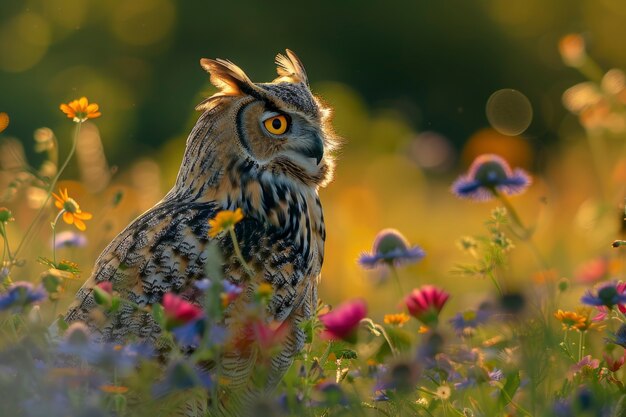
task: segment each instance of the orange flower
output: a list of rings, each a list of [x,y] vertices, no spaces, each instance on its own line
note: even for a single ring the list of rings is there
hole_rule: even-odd
[[[4,112],[0,112],[0,132],[4,131],[8,126],[9,124],[9,116]]]
[[[63,211],[63,220],[68,224],[74,224],[78,229],[82,231],[86,230],[86,226],[83,220],[88,220],[92,218],[92,214],[81,210],[77,202],[68,195],[67,189],[63,190],[59,189],[60,196],[54,193],[52,193],[55,199],[55,205],[58,209]]]
[[[586,326],[587,321],[586,317],[576,312],[564,311],[559,309],[554,313],[554,317],[561,322],[564,330],[570,330],[574,329],[579,330]]]
[[[212,219],[208,221],[210,228],[208,232],[209,237],[213,238],[225,231],[232,229],[237,223],[243,219],[243,214],[241,208],[237,208],[235,211],[227,210],[222,210]]]
[[[107,393],[118,394],[122,394],[128,392],[129,388],[124,386],[110,385],[100,385],[100,390]]]
[[[411,317],[404,313],[398,313],[396,314],[386,314],[384,317],[384,323],[389,324],[396,325],[400,327],[404,325],[410,318]]]
[[[93,103],[89,104],[87,97],[81,97],[80,99],[74,100],[66,104],[64,103],[60,105],[60,110],[76,123],[80,123],[84,122],[89,119],[100,117],[101,115],[98,104]]]

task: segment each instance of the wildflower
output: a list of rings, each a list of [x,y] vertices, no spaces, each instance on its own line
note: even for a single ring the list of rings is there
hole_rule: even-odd
[[[462,334],[477,328],[480,325],[486,323],[490,315],[489,309],[485,308],[480,308],[477,310],[468,310],[462,313],[457,313],[449,322],[457,332],[458,334]]]
[[[579,362],[571,367],[568,373],[568,377],[570,380],[574,376],[580,373],[584,374],[588,374],[592,371],[598,368],[600,361],[597,359],[593,359],[590,355],[586,355],[588,356],[583,357]]]
[[[67,104],[64,103],[59,106],[60,110],[76,123],[82,123],[89,119],[100,117],[101,115],[98,104],[93,103],[89,104],[87,97],[83,97],[72,101]]]
[[[7,223],[14,220],[12,213],[10,210],[4,207],[0,207],[0,223]]]
[[[66,230],[68,231],[63,231],[57,234],[55,238],[54,245],[55,249],[64,248],[79,247],[83,247],[87,244],[87,240],[84,234],[75,232],[70,230]]]
[[[264,282],[259,285],[256,290],[257,295],[261,297],[267,297],[271,296],[273,292],[273,288],[271,284]]]
[[[330,312],[326,314],[319,316],[320,321],[324,324],[325,330],[323,334],[326,338],[335,339],[341,339],[353,343],[356,341],[356,331],[360,321],[367,315],[367,306],[363,300],[357,299],[342,304]]]
[[[607,338],[606,341],[610,343],[616,344],[625,348],[626,348],[626,324],[622,324],[618,329],[616,333],[612,333],[613,338],[611,339]]]
[[[46,297],[46,291],[41,287],[36,288],[29,282],[20,281],[11,285],[5,293],[0,294],[0,311],[6,310],[12,308],[21,309],[30,304],[40,301]]]
[[[618,290],[618,284],[614,283],[608,283],[599,288],[596,296],[589,291],[581,298],[581,302],[594,306],[604,306],[610,309],[619,304],[626,304],[626,293],[623,293]]]
[[[494,154],[483,154],[475,159],[468,170],[467,174],[460,176],[452,185],[451,189],[454,194],[461,198],[472,199],[476,201],[484,201],[489,200],[499,193],[510,195],[522,193],[531,183],[531,178],[525,171],[519,168],[512,170],[503,158]]]
[[[167,323],[167,328],[173,328],[178,326],[198,319],[203,316],[203,312],[201,308],[185,300],[181,297],[173,293],[169,292],[164,295],[162,303]]]
[[[401,393],[407,393],[413,391],[420,375],[419,368],[415,361],[403,360],[396,360],[396,361],[388,365],[381,379],[376,386],[376,390],[387,390],[391,389]]]
[[[450,296],[448,293],[441,289],[431,285],[426,285],[418,289],[414,289],[405,299],[405,304],[410,314],[428,326],[437,323],[439,314],[446,303]]]
[[[237,208],[235,211],[227,210],[223,210],[217,213],[217,214],[213,219],[209,220],[209,224],[210,228],[208,233],[209,237],[213,238],[223,232],[234,228],[234,226],[244,218],[241,208]]]
[[[554,317],[562,323],[563,330],[579,330],[580,327],[584,326],[587,318],[575,312],[569,311],[564,311],[560,309],[554,313]]]
[[[368,269],[374,268],[381,265],[391,266],[395,267],[403,264],[416,262],[422,259],[426,255],[420,246],[411,246],[405,237],[398,231],[394,229],[384,229],[378,233],[373,244],[372,253],[363,253],[360,257],[358,261],[361,266]]]
[[[242,336],[236,342],[241,351],[246,351],[252,344],[256,344],[260,349],[261,355],[266,355],[271,352],[274,348],[280,346],[289,333],[289,322],[272,322],[268,324],[258,319],[253,319],[246,323],[242,332]]]
[[[4,112],[0,112],[0,133],[5,130],[8,126],[10,121],[8,114]]]
[[[114,394],[123,394],[127,392],[128,392],[129,388],[124,386],[112,385],[101,385],[99,388],[102,392]]]
[[[348,406],[348,400],[345,394],[341,388],[337,383],[333,382],[323,382],[318,384],[314,387],[323,395],[323,399],[322,404],[325,407],[331,407],[336,405]]]
[[[445,385],[441,385],[436,389],[435,394],[440,400],[446,400],[450,398],[451,394],[451,390],[449,386]]]
[[[605,360],[608,369],[612,372],[617,372],[624,364],[626,360],[626,350],[625,350],[622,355],[622,356],[617,359],[614,360],[609,354],[603,352],[603,356]]]
[[[208,374],[201,371],[191,364],[181,361],[176,361],[171,363],[166,371],[165,380],[152,386],[152,393],[154,397],[162,397],[172,392],[197,387],[209,388],[213,386],[213,382]]]
[[[398,313],[396,314],[386,314],[384,317],[384,323],[387,324],[395,325],[399,327],[402,327],[410,318],[411,317],[404,313]]]
[[[80,231],[86,230],[86,226],[82,220],[88,220],[92,218],[92,214],[81,210],[77,202],[68,195],[67,189],[63,190],[59,189],[60,196],[54,193],[52,193],[55,199],[55,205],[58,209],[63,211],[63,220],[70,225],[74,224]]]
[[[599,312],[595,317],[594,315],[593,321],[599,321],[603,320],[607,317],[609,310],[606,306],[596,306],[596,308]],[[618,283],[616,287],[617,290],[620,295],[626,294],[626,283]],[[619,310],[622,314],[626,314],[626,303],[618,303],[617,306]]]
[[[104,281],[97,284],[94,288],[93,296],[96,303],[107,308],[112,307],[113,301],[113,289],[112,282],[108,281]]]
[[[609,271],[609,260],[603,257],[598,257],[587,262],[579,266],[576,271],[575,275],[578,282],[586,284],[590,284],[594,283],[603,279],[608,275]]]
[[[581,67],[587,57],[584,38],[579,34],[568,34],[560,39],[558,45],[561,56],[565,64],[571,67]]]
[[[223,287],[223,291],[220,295],[221,300],[223,308],[226,308],[231,303],[242,293],[243,289],[237,285],[234,284],[229,281],[225,280],[222,283]]]

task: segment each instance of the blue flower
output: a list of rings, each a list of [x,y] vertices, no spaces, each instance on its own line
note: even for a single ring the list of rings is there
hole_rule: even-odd
[[[618,329],[616,333],[612,333],[613,338],[606,338],[605,340],[610,343],[616,344],[626,348],[626,324],[622,324]]]
[[[525,171],[519,168],[512,170],[503,158],[494,154],[485,154],[478,157],[474,160],[466,174],[459,177],[451,186],[451,191],[459,197],[480,201],[490,200],[495,196],[496,192],[508,195],[518,194],[523,192],[531,183],[531,178]]]
[[[171,364],[166,371],[164,380],[158,383],[153,385],[152,390],[153,397],[161,397],[173,392],[198,387],[210,388],[213,384],[209,374],[201,371],[191,364],[181,361],[176,361]]]
[[[7,292],[0,294],[0,311],[12,308],[15,309],[21,309],[30,304],[44,299],[47,295],[46,291],[41,287],[36,288],[30,283],[21,281],[15,283],[8,288]]]
[[[458,334],[463,334],[466,330],[471,329],[476,329],[480,325],[486,323],[491,313],[485,308],[480,308],[477,310],[468,310],[462,313],[458,313],[451,319],[449,321]]]
[[[87,240],[84,234],[68,230],[57,233],[54,242],[54,246],[56,249],[68,247],[83,247],[87,245]]]
[[[363,253],[358,260],[359,264],[366,269],[371,269],[381,265],[392,266],[398,266],[403,264],[416,262],[422,259],[426,254],[420,246],[413,246],[411,247],[405,237],[398,231],[394,229],[384,229],[377,234],[373,246],[372,253]]]
[[[616,283],[608,283],[599,288],[596,296],[589,291],[581,298],[581,302],[589,305],[598,306],[604,306],[610,309],[619,304],[626,304],[626,293],[621,293],[618,289]]]

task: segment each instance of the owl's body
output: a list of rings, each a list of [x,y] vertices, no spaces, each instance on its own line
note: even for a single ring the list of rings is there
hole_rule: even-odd
[[[270,319],[292,325],[280,351],[273,359],[270,386],[278,381],[304,343],[304,334],[297,324],[313,314],[317,301],[317,287],[324,254],[325,229],[318,188],[327,184],[332,176],[333,162],[328,152],[336,145],[328,122],[329,111],[311,94],[302,63],[288,50],[286,56],[277,56],[279,78],[270,84],[253,84],[240,68],[227,61],[202,59],[201,64],[211,75],[211,82],[221,90],[198,106],[203,112],[189,136],[176,184],[161,202],[134,221],[111,242],[97,260],[93,273],[78,294],[66,317],[68,323],[80,320],[87,323],[102,342],[132,339],[156,340],[160,330],[150,314],[126,304],[103,322],[94,319],[93,287],[102,281],[110,281],[121,296],[141,306],[159,303],[166,292],[174,292],[196,302],[199,292],[194,283],[205,277],[206,245],[213,240],[221,248],[224,258],[223,272],[226,279],[246,287],[238,305],[246,302],[257,285],[263,282],[271,284],[274,290],[268,309]],[[208,238],[209,222],[220,210],[243,209],[244,219],[234,227],[244,260],[255,273],[249,278],[235,254],[229,234]],[[220,365],[227,378],[235,385],[248,377],[244,369],[252,364],[235,352],[225,352]]]

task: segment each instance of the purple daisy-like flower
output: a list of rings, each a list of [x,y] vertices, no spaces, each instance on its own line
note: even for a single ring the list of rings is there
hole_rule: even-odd
[[[394,229],[384,229],[378,233],[373,244],[372,253],[364,253],[359,257],[358,262],[361,266],[367,269],[371,269],[381,265],[390,266],[398,266],[403,264],[416,262],[422,259],[426,254],[420,246],[411,246],[405,237],[398,231]]]
[[[462,313],[457,313],[449,322],[458,334],[462,334],[468,329],[476,329],[480,325],[486,323],[490,315],[489,310],[485,308],[481,308],[477,310],[468,310]]]
[[[622,293],[618,288],[618,284],[614,282],[603,285],[597,290],[597,294],[594,295],[590,290],[580,299],[583,303],[594,306],[604,306],[610,309],[620,304],[626,304],[626,293]]]
[[[508,195],[512,195],[521,193],[529,186],[532,181],[530,176],[523,169],[519,168],[512,170],[506,160],[499,156],[494,154],[484,154],[477,157],[473,162],[465,175],[461,175],[451,186],[451,191],[460,198],[465,198],[477,201],[486,201],[492,199],[496,192]]]
[[[42,287],[35,287],[30,283],[21,281],[15,283],[8,288],[7,292],[0,294],[0,311],[9,309],[11,308],[20,309],[30,304],[40,301],[46,297],[47,293]]]
[[[54,241],[54,246],[56,249],[70,247],[84,247],[87,243],[87,239],[84,234],[68,230],[69,231],[63,231],[58,233]]]

